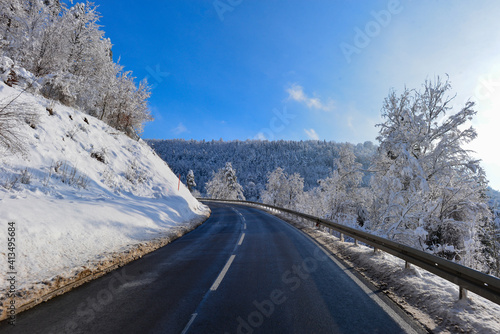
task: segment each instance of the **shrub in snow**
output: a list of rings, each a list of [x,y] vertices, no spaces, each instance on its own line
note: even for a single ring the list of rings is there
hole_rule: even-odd
[[[136,160],[133,161],[133,162],[129,164],[127,170],[125,174],[125,178],[134,185],[144,183],[147,179],[147,172],[140,167]]]
[[[22,125],[23,121],[35,129],[38,122],[39,116],[35,110],[34,110],[32,105],[23,102],[19,102],[16,98],[5,100],[7,99],[0,100],[0,147],[12,152],[23,152],[24,150],[22,138]]]
[[[14,66],[14,62],[10,58],[3,56],[1,57],[0,58],[0,78],[5,84]]]
[[[0,79],[6,84],[11,87],[18,86],[24,89],[31,89],[36,90],[39,86],[37,79],[34,75],[25,69],[21,67],[16,65],[13,60],[8,57],[2,56],[0,59]]]
[[[18,84],[19,83],[19,79],[17,75],[14,71],[15,70],[10,70],[8,75],[7,76],[7,80],[4,81],[8,86],[13,87],[13,86]]]
[[[19,137],[19,133],[15,130],[19,122],[19,115],[15,111],[14,106],[4,101],[0,101],[0,146],[8,150],[13,151],[22,151],[22,147],[21,140]]]
[[[95,151],[91,153],[91,157],[99,161],[99,162],[106,163],[106,154],[104,149],[103,149],[99,151]]]
[[[115,189],[117,188],[117,183],[118,185],[116,174],[109,166],[102,172],[102,181],[105,185],[114,190]]]
[[[238,183],[237,179],[236,172],[233,168],[231,163],[227,162],[224,168],[219,169],[216,173],[213,173],[212,179],[208,181],[206,185],[207,193],[210,198],[218,199],[239,200],[245,200],[242,186]]]
[[[24,119],[25,123],[29,125],[32,129],[36,129],[38,124],[39,124],[40,115],[37,113],[28,113],[24,115]]]
[[[67,162],[63,162],[59,161],[54,165],[54,170],[59,176],[61,182],[70,185],[85,189],[89,186],[90,180],[87,175],[78,171],[77,167],[70,166]]]
[[[19,181],[23,184],[30,184],[31,182],[31,176],[32,176],[30,172],[29,172],[27,168],[25,168],[25,169],[21,171],[21,175],[19,179]]]
[[[66,132],[66,137],[76,141],[76,140],[75,136],[81,131],[88,133],[88,129],[84,126],[81,124],[74,126],[72,129]]]
[[[0,77],[3,82],[10,87],[12,87],[19,84],[19,77],[14,65],[14,63],[10,58],[6,57],[0,57]]]
[[[16,188],[15,187],[19,181],[20,177],[16,175],[12,175],[10,176],[9,176],[5,179],[3,179],[1,184],[3,188],[7,189],[5,190],[10,190],[14,188]]]

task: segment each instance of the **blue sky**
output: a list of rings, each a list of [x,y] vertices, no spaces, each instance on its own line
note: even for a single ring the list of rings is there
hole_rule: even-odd
[[[480,136],[471,147],[479,153],[494,188],[500,189],[500,159],[495,156],[494,142],[499,139],[496,132],[500,102],[500,4],[496,1],[436,1],[386,0],[382,1],[282,0],[175,0],[147,1],[125,0],[119,1],[95,0],[102,15],[101,25],[113,44],[114,57],[140,80],[147,77],[153,87],[150,105],[155,121],[146,126],[143,138],[166,138],[243,140],[258,138],[296,140],[316,139],[358,143],[369,140],[376,142],[381,105],[391,89],[420,88],[425,80],[448,74],[451,80],[457,108],[468,99],[478,101],[478,116],[473,122]]]

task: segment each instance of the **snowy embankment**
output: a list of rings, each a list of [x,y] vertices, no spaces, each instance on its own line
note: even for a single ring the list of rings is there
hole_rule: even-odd
[[[210,215],[209,209],[197,201],[171,171],[165,162],[157,156],[143,140],[135,141],[98,120],[79,111],[25,92],[7,108],[24,115],[17,134],[24,144],[24,153],[13,154],[2,149],[0,157],[0,246],[0,290],[0,303],[5,300],[8,283],[6,273],[10,271],[7,261],[8,222],[15,222],[15,285],[18,306],[74,279],[101,269],[119,259],[122,263],[136,258],[197,226]],[[0,81],[0,108],[6,105],[23,91],[18,87],[12,88]]]
[[[308,234],[344,261],[370,281],[433,333],[476,333],[481,334],[492,333],[500,333],[500,306],[469,291],[467,300],[459,300],[458,286],[427,271],[412,265],[410,269],[405,269],[405,261],[381,251],[374,253],[373,248],[348,242],[342,242],[336,237],[317,228],[312,228],[302,223],[291,221],[285,217],[280,217]]]

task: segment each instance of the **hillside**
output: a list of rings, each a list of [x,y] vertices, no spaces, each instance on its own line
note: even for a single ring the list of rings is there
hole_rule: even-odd
[[[326,178],[332,171],[334,158],[338,157],[338,149],[342,144],[333,142],[317,141],[260,141],[254,140],[225,142],[221,141],[189,141],[177,140],[146,140],[161,158],[166,161],[175,174],[185,178],[189,170],[193,170],[198,192],[205,193],[205,183],[212,177],[212,173],[223,167],[226,162],[231,162],[236,171],[239,183],[243,186],[245,197],[250,200],[257,200],[261,190],[265,188],[268,173],[281,166],[289,174],[298,173],[303,177],[306,190],[316,187],[318,180]],[[370,158],[376,151],[376,146],[369,142],[363,144],[351,145],[357,158],[364,168],[368,167]],[[369,179],[369,173],[364,176],[364,183],[367,184]]]
[[[92,271],[105,264],[111,264],[118,254],[134,251],[139,257],[138,246],[145,253],[199,225],[209,215],[209,209],[198,202],[179,181],[166,164],[142,140],[136,141],[95,118],[77,110],[29,93],[16,86],[12,88],[0,81],[0,116],[10,113],[15,118],[1,119],[3,127],[8,126],[9,134],[15,138],[17,153],[13,153],[0,145],[0,213],[1,225],[0,236],[4,248],[0,250],[2,259],[0,269],[4,274],[10,271],[7,265],[7,253],[15,253],[14,268],[16,275],[16,290],[27,299],[26,290],[33,287],[32,293],[62,284],[62,280],[73,277],[79,273]],[[7,275],[0,275],[0,288],[6,292]],[[16,240],[7,248],[8,234]]]

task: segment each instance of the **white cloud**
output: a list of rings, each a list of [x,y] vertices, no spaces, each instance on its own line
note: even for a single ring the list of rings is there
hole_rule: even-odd
[[[304,129],[305,132],[309,138],[309,139],[314,140],[319,140],[319,137],[315,130],[311,128],[312,129]]]
[[[348,116],[347,119],[347,127],[352,130],[354,130],[353,122],[354,118],[352,116]]]
[[[181,134],[182,133],[188,132],[187,128],[182,124],[182,121],[176,128],[172,129],[172,132],[177,135]]]
[[[291,87],[286,90],[289,95],[287,99],[292,100],[303,103],[310,109],[317,109],[325,111],[331,111],[335,108],[332,100],[329,100],[327,104],[324,104],[319,98],[315,97],[310,97],[305,94],[302,86],[295,84],[294,83]]]

